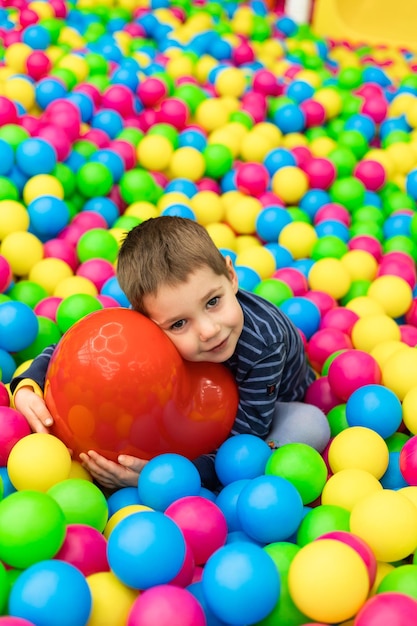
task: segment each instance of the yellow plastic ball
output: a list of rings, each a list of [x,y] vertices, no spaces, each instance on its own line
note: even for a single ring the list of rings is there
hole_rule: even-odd
[[[294,259],[310,258],[312,250],[318,238],[316,231],[312,225],[304,222],[298,222],[294,221],[284,226],[279,234],[278,243],[289,250]]]
[[[39,174],[28,179],[28,180],[23,189],[23,199],[26,205],[30,204],[34,200],[44,195],[51,196],[62,199],[64,198],[64,189],[62,183],[54,176],[46,174]]]
[[[342,256],[340,260],[347,269],[350,275],[352,280],[368,280],[372,281],[375,277],[378,269],[378,264],[374,256],[364,250],[357,249],[359,250],[351,250]]]
[[[408,143],[398,142],[387,147],[386,150],[394,165],[394,172],[398,174],[405,175],[416,166],[417,158],[415,152],[412,146]]]
[[[28,45],[22,42],[13,43],[5,49],[4,56],[4,61],[6,66],[14,70],[18,73],[25,73],[26,69],[26,61],[29,55],[33,52],[32,48]]]
[[[29,215],[25,206],[19,202],[14,200],[7,199],[0,201],[0,240],[2,240],[11,233],[18,231],[25,231],[28,229],[30,221]]]
[[[340,114],[342,107],[342,100],[341,96],[339,92],[336,88],[330,87],[321,87],[315,92],[314,97],[315,100],[322,104],[326,111],[326,118],[329,119],[333,118]]]
[[[32,267],[40,261],[43,257],[43,246],[40,240],[32,233],[20,231],[15,231],[5,236],[1,243],[0,252],[8,261],[15,276],[23,277],[28,275]]]
[[[235,245],[236,254],[240,254],[242,252],[254,247],[258,248],[263,246],[257,237],[258,236],[252,235],[244,235],[240,234],[242,235],[237,235]]]
[[[211,223],[224,221],[225,213],[225,207],[221,197],[213,191],[206,190],[196,193],[190,200],[190,205],[199,223],[205,226]]]
[[[345,308],[346,308],[356,313],[360,318],[368,316],[384,315],[384,310],[381,304],[367,296],[358,296],[355,298],[353,298],[346,303]]]
[[[307,191],[309,187],[309,179],[303,170],[295,166],[286,166],[277,170],[272,177],[271,184],[273,192],[279,196],[287,205],[293,205],[298,203]]]
[[[188,146],[184,146],[174,151],[170,160],[169,167],[170,174],[174,178],[187,178],[193,181],[199,180],[204,174],[206,166],[205,160],[202,154],[196,149]]]
[[[296,147],[304,146],[308,146],[309,142],[307,137],[301,133],[293,132],[283,136],[282,139],[282,146],[290,150]]]
[[[238,134],[230,130],[230,124],[223,127],[215,130],[209,135],[208,140],[208,144],[213,145],[221,145],[227,147],[230,151],[234,159],[240,154],[241,146],[243,135]]]
[[[55,484],[68,478],[71,467],[71,454],[63,442],[52,435],[44,433],[32,433],[18,441],[13,447],[8,458],[7,467],[10,480],[17,490],[32,490],[45,492]]]
[[[98,296],[98,290],[94,283],[86,277],[73,275],[64,278],[57,284],[52,295],[61,298],[66,298],[78,294],[87,294],[93,296]]]
[[[245,91],[247,84],[247,80],[243,71],[234,67],[228,67],[218,72],[215,81],[215,87],[218,94],[222,96],[227,96],[240,97]]]
[[[355,323],[352,329],[351,336],[353,346],[358,349],[370,353],[378,343],[390,340],[400,340],[401,334],[398,324],[389,316],[385,314],[370,315],[360,318]]]
[[[255,246],[242,251],[237,256],[235,261],[236,265],[248,266],[257,272],[262,280],[271,277],[276,268],[276,263],[273,254],[267,249],[262,246]]]
[[[211,238],[215,244],[217,248],[229,250],[234,251],[236,246],[236,236],[232,228],[226,224],[221,222],[212,222],[214,223],[207,224],[206,228]]]
[[[403,413],[403,421],[405,425],[410,432],[415,435],[417,432],[417,385],[411,388],[405,395],[403,399],[402,405]]]
[[[208,132],[210,132],[225,125],[228,121],[229,113],[224,106],[220,99],[216,98],[210,98],[202,101],[197,107],[195,113],[195,119],[196,123]]]
[[[256,220],[262,208],[261,203],[256,198],[248,197],[244,197],[236,202],[232,205],[226,208],[225,215],[226,221],[234,230],[237,234],[253,234],[256,230]]]
[[[413,299],[413,293],[409,283],[399,276],[393,275],[384,275],[378,277],[373,281],[368,290],[367,295],[381,304],[386,314],[393,318],[399,317],[405,314],[410,307]]]
[[[389,452],[386,442],[376,431],[360,426],[353,426],[342,431],[336,435],[329,445],[328,458],[329,465],[333,473],[348,469],[359,469],[370,473],[379,480],[388,468]]]
[[[35,12],[41,19],[46,19],[54,17],[54,12],[53,7],[46,3],[42,0],[34,0],[28,3],[28,8]]]
[[[92,607],[88,622],[89,626],[125,626],[128,621],[128,617],[133,603],[140,592],[124,585],[111,571],[108,572],[98,572],[87,576],[86,580],[90,590],[92,599]]]
[[[413,129],[417,128],[417,99],[414,99],[414,101],[408,108],[404,115],[407,122]]]
[[[29,279],[43,287],[49,295],[53,295],[58,285],[65,279],[73,275],[73,272],[70,266],[64,261],[57,258],[49,257],[40,260],[32,266],[29,272]]]
[[[358,552],[345,543],[332,539],[320,539],[303,546],[295,555],[290,565],[288,573],[288,585],[291,598],[299,610],[314,621],[329,623],[339,623],[355,615],[365,602],[369,591],[369,576],[364,562]]]
[[[185,75],[193,75],[194,67],[194,63],[191,57],[180,56],[178,57],[169,59],[166,64],[166,68],[165,70],[170,77],[174,79],[177,79]]]
[[[157,217],[160,213],[157,207],[153,204],[149,202],[145,201],[139,201],[133,203],[126,208],[124,215],[136,217],[143,221],[148,219]]]
[[[405,398],[406,394],[413,388],[417,386],[417,349],[408,346],[406,349],[397,351],[387,359],[382,369],[382,383],[394,392],[401,401]]]
[[[263,133],[259,133],[255,130],[251,130],[245,135],[243,137],[241,141],[240,152],[241,157],[244,161],[262,163],[267,155],[273,148],[277,147],[273,137],[266,137]]]
[[[254,133],[260,134],[269,140],[273,142],[274,146],[279,146],[283,136],[279,128],[273,124],[269,122],[258,122],[253,128]]]
[[[351,532],[359,536],[369,545],[378,561],[394,562],[405,558],[413,554],[417,547],[417,507],[404,495],[393,490],[386,489],[372,493],[358,501],[351,511],[350,524]]]
[[[111,533],[117,524],[122,520],[134,513],[145,511],[149,511],[154,510],[149,507],[145,505],[139,504],[131,504],[133,505],[128,505],[116,511],[108,520],[103,532],[103,535],[108,539]]]
[[[348,291],[351,285],[351,278],[347,269],[339,259],[329,257],[320,259],[314,263],[310,270],[308,277],[308,281],[311,289],[316,290],[323,291],[338,300],[344,296]]]
[[[318,137],[310,140],[309,147],[311,152],[313,156],[318,157],[327,157],[330,153],[332,151],[337,148],[337,142],[329,137]]]
[[[400,493],[406,497],[417,507],[417,486],[407,486],[398,490],[399,494]]]
[[[189,197],[184,194],[180,192],[170,192],[162,195],[157,204],[157,208],[160,213],[165,209],[175,204],[183,204],[190,207],[190,201]]]
[[[76,460],[72,459],[70,471],[68,477],[70,479],[81,479],[86,480],[93,483],[93,478],[86,468],[84,468],[80,462]]]
[[[379,343],[370,351],[370,355],[376,360],[381,370],[389,357],[398,351],[403,349],[407,349],[408,346],[401,341],[397,340],[387,340]]]
[[[202,55],[198,60],[195,66],[194,70],[194,74],[197,79],[201,84],[206,82],[211,71],[217,66],[217,63],[213,56],[207,55]]]
[[[324,505],[333,505],[341,507],[351,511],[355,503],[361,498],[375,491],[381,490],[383,487],[379,480],[371,473],[362,469],[354,468],[349,468],[337,472],[329,478],[324,487],[321,496],[321,503]]]
[[[405,114],[409,111],[410,107],[414,105],[416,101],[414,94],[403,92],[405,93],[400,93],[393,98],[388,107],[388,113],[390,117],[398,117]]]
[[[174,150],[171,142],[165,137],[161,135],[146,135],[139,143],[136,150],[139,165],[140,165],[146,169],[157,171],[163,171],[167,169],[171,161]]]
[[[83,56],[79,55],[71,54],[67,54],[60,59],[57,64],[57,67],[61,69],[67,69],[74,73],[79,83],[87,79],[90,70],[87,62]]]
[[[395,569],[395,565],[382,561],[377,561],[377,565],[375,579],[374,583],[370,591],[369,597],[371,597],[377,593],[378,588],[380,584],[387,574]]]
[[[15,77],[7,80],[4,85],[4,94],[7,98],[20,104],[28,112],[32,110],[35,104],[35,90],[33,85],[27,79],[19,77]]]

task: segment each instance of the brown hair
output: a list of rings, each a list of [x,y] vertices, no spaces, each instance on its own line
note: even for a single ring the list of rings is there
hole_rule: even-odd
[[[145,314],[143,299],[145,295],[155,295],[159,287],[163,285],[173,286],[185,282],[190,274],[203,267],[210,267],[215,274],[229,276],[226,261],[203,226],[191,219],[172,216],[162,216],[146,220],[128,232],[119,250],[117,266],[117,275],[120,286],[134,309]]]

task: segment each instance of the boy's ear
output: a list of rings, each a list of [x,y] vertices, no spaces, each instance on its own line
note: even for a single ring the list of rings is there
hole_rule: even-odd
[[[234,292],[236,294],[238,290],[238,277],[236,271],[234,267],[233,262],[230,256],[226,256],[225,258],[230,280],[231,281]]]

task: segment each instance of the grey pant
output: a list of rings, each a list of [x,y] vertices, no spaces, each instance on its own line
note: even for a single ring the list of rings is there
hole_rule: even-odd
[[[313,405],[300,402],[277,402],[275,412],[270,432],[266,438],[267,443],[272,442],[277,447],[290,443],[305,443],[322,453],[330,439],[330,427],[326,415],[317,407]]]

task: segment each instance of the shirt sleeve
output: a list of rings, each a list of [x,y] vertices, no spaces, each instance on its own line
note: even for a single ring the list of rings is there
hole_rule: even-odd
[[[45,380],[48,367],[51,357],[57,344],[52,344],[44,349],[42,353],[35,358],[26,370],[22,372],[11,380],[10,387],[12,394],[14,393],[19,383],[25,379],[29,379],[33,381],[43,390],[45,385]]]

